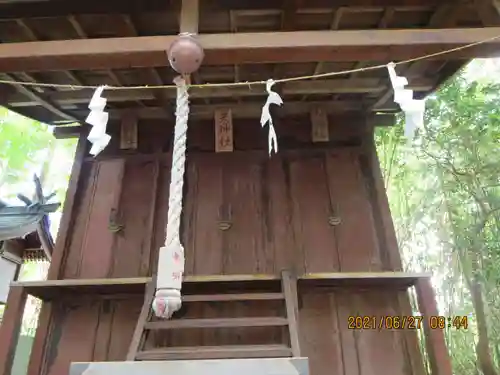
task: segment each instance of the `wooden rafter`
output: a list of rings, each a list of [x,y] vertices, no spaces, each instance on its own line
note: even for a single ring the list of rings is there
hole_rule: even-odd
[[[74,15],[69,15],[68,18],[69,23],[70,23],[76,32],[79,38],[83,39],[87,39],[88,35],[77,19]],[[110,77],[114,84],[114,85],[121,86],[121,83],[119,79],[115,73],[108,69],[107,73],[109,77]]]
[[[339,7],[333,11],[333,15],[330,27],[331,30],[337,30],[339,27],[342,16],[344,14],[345,8],[346,7]],[[323,62],[319,61],[316,65],[314,72],[315,75],[320,74],[322,71],[323,66]]]
[[[285,1],[283,5],[285,5],[281,11],[281,31],[294,31],[296,24],[296,14],[297,10],[295,2],[290,0],[291,1]],[[286,72],[286,66],[278,63],[273,67],[273,75],[274,79],[279,79],[284,77]]]
[[[396,7],[387,7],[383,12],[378,24],[378,28],[381,29],[387,28],[393,18],[396,11]],[[365,66],[366,62],[364,61],[358,61],[353,67],[352,69],[355,70],[359,69]],[[358,72],[354,72],[349,75],[349,79],[353,79],[358,76],[361,72],[359,70]],[[336,95],[333,100],[338,100],[339,96],[340,95]]]
[[[378,25],[378,28],[387,28],[389,25],[394,16],[396,9],[395,11],[395,7],[389,7],[385,9],[381,18]]]
[[[129,36],[138,38],[139,34],[135,25],[130,15],[122,15],[123,22],[124,22],[127,28]],[[156,85],[165,85],[159,73],[154,67],[148,70],[149,77],[151,84]],[[168,98],[164,95],[163,91],[157,91],[152,99],[156,100],[157,104],[165,107],[169,107],[169,102]],[[141,100],[137,100],[140,104],[141,102],[141,106],[145,106]]]
[[[457,9],[458,7],[454,4],[444,4],[437,7],[435,11],[429,20],[428,25],[429,28],[440,27],[450,27],[454,25],[456,20]]]
[[[299,32],[214,34],[199,34],[199,39],[206,52],[205,65],[228,65],[240,63],[338,61],[376,60],[381,61],[406,59],[440,51],[447,48],[478,42],[500,35],[500,28],[486,28],[413,30],[415,29],[393,30],[307,31]],[[114,68],[166,66],[165,51],[176,37],[172,36],[154,36],[152,37],[118,38],[0,44],[0,70],[4,72],[85,69],[109,69]],[[491,57],[499,52],[500,40],[492,40],[486,43],[454,53],[452,58]]]
[[[39,39],[37,37],[31,28],[29,27],[24,19],[16,19],[16,22],[18,26],[22,29],[24,33],[30,41],[35,41]]]
[[[294,1],[285,1],[282,10],[281,29],[284,31],[291,31],[296,29],[296,19],[297,9],[296,2]]]
[[[84,14],[134,14],[138,12],[157,12],[166,10],[166,0],[131,0],[127,1],[119,0],[95,0],[79,1],[53,0],[49,2],[37,1],[29,2],[25,1],[13,3],[0,3],[0,19],[13,19],[29,17],[65,17],[69,14],[79,15]],[[215,3],[216,10],[237,10],[284,9],[284,0],[220,0]],[[334,6],[348,6],[352,7],[373,6],[385,7],[402,5],[401,0],[336,0]],[[311,9],[327,9],[332,7],[332,0],[309,0],[302,6]],[[409,0],[407,6],[436,6],[444,2],[441,0]]]
[[[500,0],[474,0],[474,4],[480,18],[484,26],[496,26],[500,25]]]
[[[16,22],[18,26],[22,29],[24,34],[25,34],[29,41],[39,41],[40,39],[38,36],[34,31],[28,24],[26,20],[22,19],[17,19]],[[72,72],[68,71],[65,71],[64,74],[65,74],[76,84],[80,85],[84,85],[84,83],[79,79],[77,75]]]
[[[21,94],[44,107],[46,109],[62,119],[77,122],[79,122],[78,118],[68,111],[61,108],[57,104],[53,103],[50,99],[45,98],[43,95],[36,92],[29,87],[21,85],[15,85],[16,90]],[[19,81],[17,78],[8,74],[2,74],[0,78],[15,81]]]

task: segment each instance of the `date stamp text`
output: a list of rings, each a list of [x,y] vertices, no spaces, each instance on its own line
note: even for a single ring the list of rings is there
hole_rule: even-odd
[[[392,315],[380,316],[369,315],[365,316],[361,316],[348,316],[348,329],[357,330],[381,330],[385,329],[396,330],[419,330],[427,327],[431,329],[468,329],[468,316],[430,316],[426,317],[422,316],[413,316],[409,315],[397,316]]]

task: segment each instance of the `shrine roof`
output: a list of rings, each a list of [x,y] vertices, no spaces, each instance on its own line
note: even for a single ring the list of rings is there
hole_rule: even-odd
[[[34,178],[35,188],[35,198],[32,200],[22,194],[17,195],[18,199],[25,205],[17,204],[10,204],[0,199],[0,245],[3,241],[16,240],[21,243],[21,248],[31,250],[27,252],[23,252],[22,257],[26,259],[37,260],[43,259],[44,254],[50,260],[54,243],[50,230],[50,221],[48,215],[55,212],[61,205],[58,203],[47,203],[54,194],[48,196],[44,196],[40,180],[36,175]]]
[[[500,31],[495,27],[482,29],[484,25],[500,25],[500,20],[488,0],[465,1],[427,0],[312,0],[305,1],[259,0],[234,1],[224,0],[200,0],[197,30],[206,52],[205,62],[191,80],[195,84],[261,81],[349,70],[413,58],[490,38]],[[0,2],[0,79],[84,86],[110,85],[115,86],[170,85],[176,73],[169,67],[165,51],[180,29],[181,0],[89,0],[81,2],[65,0],[13,0]],[[347,74],[284,83],[276,86],[283,96],[285,106],[281,110],[293,113],[307,112],[311,106],[323,105],[334,111],[394,112],[399,110],[392,100],[392,92],[386,69],[374,69]],[[88,112],[87,106],[93,89],[16,86],[3,84],[0,92],[1,104],[19,113],[50,124],[59,125],[83,121]],[[500,39],[479,46],[402,65],[398,69],[398,73],[407,77],[417,97],[423,97],[433,91],[472,58],[491,56],[500,50]],[[194,116],[211,118],[214,108],[225,105],[236,109],[239,116],[257,117],[266,94],[264,86],[253,86],[194,88],[191,93],[192,112]],[[175,105],[175,89],[105,90],[112,119],[119,118],[123,111],[135,110],[141,118],[167,118]],[[439,29],[455,30],[439,35]],[[183,0],[187,4],[196,4],[191,0]]]

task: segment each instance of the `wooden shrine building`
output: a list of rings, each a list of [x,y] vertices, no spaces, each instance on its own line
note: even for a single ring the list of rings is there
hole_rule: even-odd
[[[18,194],[18,198],[23,204],[12,205],[0,199],[0,305],[6,303],[11,282],[18,280],[23,262],[38,261],[50,261],[53,252],[54,242],[50,230],[49,214],[54,212],[60,207],[60,203],[46,203],[55,194],[44,196],[40,180],[36,175],[34,181],[35,190],[34,199],[30,199],[22,194]]]
[[[432,92],[473,57],[492,57],[500,48],[500,14],[496,0],[44,0],[0,1],[0,80],[55,84],[47,86],[2,84],[0,104],[29,117],[55,125],[55,136],[80,139],[47,281],[12,284],[0,334],[0,375],[9,375],[26,295],[33,295],[44,301],[28,370],[29,375],[68,375],[71,367],[72,374],[102,374],[86,370],[89,362],[115,362],[114,374],[130,374],[134,365],[144,363],[154,373],[155,360],[221,359],[223,364],[235,358],[307,358],[311,375],[424,375],[427,362],[432,375],[452,375],[442,330],[429,328],[429,317],[438,314],[429,276],[404,273],[373,140],[374,126],[394,126],[395,105],[385,63],[428,56],[396,67],[398,74],[406,77],[419,98]],[[269,158],[267,148],[267,130],[260,127],[261,110],[267,96],[264,85],[191,87],[182,232],[186,260],[182,309],[169,321],[150,319],[147,288],[157,268],[158,250],[164,242],[176,93],[175,88],[104,90],[110,119],[107,127],[112,141],[97,157],[90,156],[85,119],[95,86],[145,86],[171,85],[176,74],[170,67],[166,52],[181,32],[193,32],[206,54],[200,69],[190,77],[191,84],[248,82],[356,70],[346,74],[277,83],[274,87],[285,103],[272,111],[280,151]],[[416,329],[378,329],[393,318],[413,315],[407,290],[415,286],[426,346],[422,351]],[[243,366],[240,372],[265,373],[269,362],[261,360],[262,370]],[[368,317],[366,329],[356,329],[356,317]],[[443,55],[434,53],[478,43]],[[359,69],[382,64],[382,69]],[[298,366],[294,374],[308,372]]]

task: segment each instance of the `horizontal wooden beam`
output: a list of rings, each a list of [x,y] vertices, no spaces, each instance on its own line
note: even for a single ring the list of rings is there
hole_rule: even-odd
[[[135,14],[147,12],[168,12],[177,11],[180,7],[180,2],[161,0],[108,0],[104,1],[98,0],[76,1],[59,0],[43,1],[32,0],[15,2],[11,1],[0,3],[0,20],[27,18],[64,17],[68,15],[94,14]],[[400,6],[405,5],[410,7],[415,6],[436,6],[442,4],[443,0],[407,0],[403,5],[401,0],[309,0],[302,6],[311,9],[329,9],[342,6]],[[201,11],[220,10],[251,10],[274,9],[284,9],[287,0],[204,0],[201,4]]]
[[[385,83],[381,84],[383,80],[378,78],[363,78],[361,79],[347,79],[296,81],[279,84],[282,96],[291,95],[359,94],[378,93],[383,91]],[[264,85],[250,87],[246,86],[220,87],[206,87],[200,88],[194,87],[190,89],[190,98],[223,98],[242,97],[263,96],[267,95]],[[49,92],[43,96],[52,102],[62,105],[87,104],[93,93],[93,89],[84,89],[82,90],[60,91]],[[105,90],[103,96],[107,98],[109,102],[122,102],[142,100],[154,100],[159,89],[125,90]],[[40,105],[42,104],[20,93],[9,98],[8,103],[11,108]],[[410,86],[414,91],[423,92],[430,91],[435,85],[434,80],[427,78],[410,79]],[[173,100],[176,96],[175,88],[164,90],[165,97]]]
[[[54,127],[53,132],[53,136],[57,139],[64,139],[77,138],[86,131],[87,131],[88,126],[89,125],[85,124],[83,125],[60,126],[58,126]]]
[[[325,109],[326,113],[364,112],[365,108],[361,102],[357,101],[329,101],[313,102],[291,101],[286,103],[281,107],[276,109],[275,114],[278,117],[290,116],[308,114],[310,110],[319,106]],[[263,103],[259,102],[243,103],[235,103],[220,105],[190,105],[190,119],[213,119],[215,110],[220,109],[230,109],[233,114],[233,118],[252,118],[259,119],[261,114]],[[162,119],[173,118],[174,109],[171,110],[160,107],[145,107],[135,109],[134,112],[139,119],[150,120],[158,120]],[[109,109],[110,119],[120,119],[131,109]],[[83,117],[89,110],[76,110],[75,113]]]
[[[36,281],[14,282],[10,285],[14,288],[22,288],[28,294],[46,301],[54,300],[61,297],[63,293],[69,293],[75,296],[87,293],[95,295],[104,294],[136,293],[140,295],[144,293],[144,286],[151,281],[151,277],[138,277],[137,278],[73,279]],[[418,273],[390,272],[370,272],[366,273],[348,272],[334,273],[304,274],[297,277],[299,286],[319,286],[323,285],[334,286],[354,287],[361,284],[368,287],[373,286],[390,285],[392,280],[409,286],[422,279],[428,278],[430,274]],[[230,283],[240,283],[242,287],[254,285],[258,287],[259,283],[275,286],[281,282],[281,278],[275,275],[265,274],[253,274],[251,275],[201,275],[185,276],[183,281],[186,286],[186,295],[193,294],[193,290],[207,284],[219,284],[222,288]],[[196,287],[189,289],[190,285]],[[196,294],[202,293],[198,290]]]
[[[373,30],[271,32],[255,33],[211,34],[198,35],[199,40],[206,52],[205,65],[220,65],[332,61],[381,61],[385,62],[412,58],[485,40],[500,35],[500,28],[493,28]],[[177,36],[152,36],[148,37],[110,38],[0,44],[0,72],[26,71],[73,70],[168,66],[166,51]],[[490,57],[500,53],[500,40],[496,39],[474,47],[455,52],[445,58],[459,58]],[[446,57],[438,56],[433,58],[442,59]]]
[[[89,125],[85,125],[81,126],[56,126],[54,129],[54,137],[58,139],[74,138],[78,138],[82,133],[87,134]],[[384,114],[378,113],[368,115],[367,120],[371,127],[379,127],[392,126],[395,122],[395,118],[394,114]],[[207,118],[199,125],[206,125],[213,124],[212,120]]]

